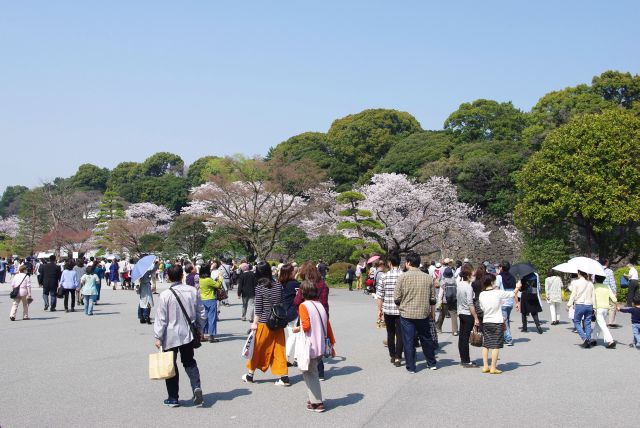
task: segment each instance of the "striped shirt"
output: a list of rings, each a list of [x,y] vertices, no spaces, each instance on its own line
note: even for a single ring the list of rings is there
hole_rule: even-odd
[[[395,303],[393,297],[396,284],[398,279],[403,272],[397,267],[392,267],[386,274],[378,285],[376,294],[378,298],[383,300],[383,313],[389,315],[400,315],[398,306]]]
[[[283,288],[281,284],[277,282],[272,282],[271,288],[267,288],[259,281],[255,291],[255,315],[259,317],[259,323],[266,323],[273,306],[282,302],[283,298]]]

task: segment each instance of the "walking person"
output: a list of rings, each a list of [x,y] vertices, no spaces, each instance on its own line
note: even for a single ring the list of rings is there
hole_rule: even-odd
[[[473,303],[474,295],[470,281],[473,271],[473,267],[468,263],[461,265],[460,274],[460,280],[457,285],[457,309],[460,326],[460,332],[458,340],[458,348],[461,360],[461,366],[465,368],[475,368],[479,367],[474,363],[470,361],[469,340],[471,332],[474,326],[480,327],[480,321],[478,317]]]
[[[305,280],[300,287],[304,301],[299,307],[300,322],[300,326],[292,328],[294,333],[298,333],[302,329],[310,343],[309,355],[310,359],[308,369],[309,370],[303,371],[303,376],[307,389],[308,397],[307,410],[320,413],[325,411],[322,394],[318,369],[318,360],[325,354],[326,346],[325,338],[328,338],[332,346],[331,353],[332,357],[336,357],[335,344],[335,340],[329,318],[324,308],[318,301],[318,290],[312,282]]]
[[[361,290],[366,270],[366,263],[362,260],[361,260],[356,267],[356,272],[355,270],[356,278],[356,290]]]
[[[515,304],[515,298],[511,297],[502,300],[502,311],[506,326],[504,331],[505,343],[508,347],[514,344],[510,329],[510,316]],[[509,271],[511,266],[508,261],[503,261],[498,267],[499,272],[498,273],[501,279],[501,284],[504,291],[515,291],[517,282],[514,276]]]
[[[273,280],[271,268],[268,262],[259,262],[256,267],[257,284],[255,299],[255,313],[251,329],[255,331],[255,338],[253,355],[246,365],[248,372],[241,377],[244,382],[253,383],[255,370],[259,369],[265,373],[271,368],[272,374],[280,377],[274,384],[278,386],[290,386],[286,357],[284,328],[271,330],[266,324],[273,306],[282,303],[283,289],[281,284]]]
[[[246,321],[253,322],[255,301],[255,289],[257,284],[257,280],[255,274],[252,270],[250,264],[245,263],[241,265],[242,272],[238,279],[238,297],[242,299],[242,308],[241,317],[242,321]]]
[[[285,263],[279,268],[278,281],[283,287],[283,292],[282,305],[285,309],[286,319],[288,324],[285,330],[285,336],[286,346],[285,348],[287,360],[289,365],[295,364],[295,345],[296,337],[293,333],[294,328],[298,319],[298,308],[295,302],[295,298],[300,287],[300,282],[296,280],[296,274],[294,266],[290,263]]]
[[[435,289],[432,277],[420,270],[420,257],[417,253],[411,252],[406,257],[406,265],[408,270],[399,277],[396,283],[393,297],[395,304],[399,307],[400,321],[406,365],[406,370],[410,373],[416,373],[416,353],[414,339],[417,335],[427,362],[427,367],[431,370],[437,370],[435,354],[436,345],[429,328],[428,318],[434,319],[434,307],[436,300]]]
[[[445,319],[448,314],[451,319],[452,336],[458,336],[458,324],[457,301],[457,282],[454,276],[454,272],[449,266],[444,269],[440,283],[443,291],[442,305],[442,309],[439,314],[437,322],[437,332],[442,334],[442,327]]]
[[[31,289],[31,281],[30,277],[27,273],[27,267],[23,265],[18,268],[18,274],[14,275],[11,281],[12,289],[19,288],[17,297],[13,298],[12,306],[10,312],[10,320],[14,322],[16,316],[19,304],[22,303],[23,311],[23,320],[28,320],[29,318],[28,307],[32,300]]]
[[[211,272],[210,265],[206,264],[200,268],[200,290],[199,288],[200,295],[205,311],[205,321],[203,331],[204,335],[204,339],[209,341],[209,343],[216,343],[221,341],[215,337],[217,334],[218,308],[218,303],[216,293],[222,286],[222,282],[220,278],[211,278]]]
[[[562,290],[563,284],[561,278],[551,269],[549,269],[545,282],[545,292],[546,300],[549,305],[551,320],[551,325],[558,325],[560,321],[560,309],[562,305]]]
[[[97,275],[98,276],[97,287],[97,295],[94,304],[97,305],[100,299],[101,287],[102,279],[104,278],[105,274],[105,270],[101,263],[99,261],[95,261],[93,264],[93,273]]]
[[[85,273],[80,279],[80,285],[82,286],[81,293],[84,299],[84,311],[85,315],[92,316],[93,314],[93,307],[98,294],[98,285],[99,277],[95,274],[92,266],[90,266],[85,269]]]
[[[0,283],[5,283],[6,279],[7,267],[7,263],[5,258],[4,257],[0,257]]]
[[[139,287],[138,291],[139,295],[138,314],[139,321],[142,325],[144,323],[151,324],[151,317],[150,319],[151,309],[154,304],[151,280],[155,275],[155,263],[151,269],[144,273],[144,274],[139,280]]]
[[[56,264],[56,258],[54,254],[49,257],[49,262],[42,266],[41,272],[43,289],[44,310],[47,311],[48,309],[52,312],[56,311],[57,296],[56,294],[62,272],[60,266]]]
[[[538,313],[542,312],[540,293],[540,288],[539,279],[536,273],[532,273],[521,279],[521,285],[520,294],[516,293],[516,309],[521,311],[522,325],[521,332],[527,332],[527,318],[530,313],[536,326],[536,329],[539,334],[543,333],[540,323]]]
[[[73,268],[79,281],[84,275],[86,271],[86,270],[83,259],[79,258],[78,260],[77,258],[74,268]],[[80,287],[79,286],[76,290],[76,301],[80,305],[84,305]]]
[[[67,261],[64,267],[60,280],[60,285],[64,290],[64,302],[65,312],[75,312],[75,304],[76,290],[79,286],[79,281],[76,275],[74,268],[74,263],[71,261]],[[70,310],[68,304],[69,296],[71,297],[71,301]]]
[[[596,318],[596,341],[598,336],[602,335],[607,349],[614,349],[616,344],[608,327],[607,322],[608,314],[610,306],[617,304],[616,296],[607,284],[603,284],[607,277],[595,275],[594,292],[594,307]]]
[[[116,290],[117,285],[120,283],[119,268],[118,260],[116,257],[112,262],[109,267],[109,282],[111,285],[113,290]]]
[[[482,373],[501,374],[501,370],[497,369],[497,363],[499,356],[499,350],[503,347],[504,339],[503,329],[504,327],[504,319],[502,315],[502,300],[508,298],[514,297],[514,291],[506,291],[495,288],[495,277],[488,273],[484,278],[483,289],[478,298],[480,306],[483,312],[483,320],[482,324],[483,340],[482,354],[483,358],[483,366]],[[489,366],[489,351],[491,351],[491,366]]]
[[[575,329],[579,335],[583,342],[580,346],[586,349],[591,348],[595,343],[591,340],[592,332],[591,318],[593,313],[594,287],[592,282],[588,280],[589,275],[581,271],[577,271],[578,278],[572,281],[570,286],[571,290],[571,295],[566,307],[569,309],[575,305],[573,321]]]
[[[609,260],[605,258],[601,258],[599,261],[603,267],[605,275],[605,279],[603,283],[609,287],[612,292],[614,296],[617,296],[617,286],[614,273],[610,266]],[[618,326],[615,323],[617,308],[617,304],[612,304],[609,309],[607,324],[607,326],[613,328]]]
[[[628,278],[628,286],[627,303],[627,307],[632,307],[634,298],[636,294],[638,286],[638,272],[636,268],[632,263],[628,263],[629,271],[625,276],[629,277]]]
[[[193,394],[192,403],[197,406],[203,404],[203,395],[199,370],[194,355],[194,334],[190,324],[195,324],[197,330],[196,334],[200,335],[205,321],[203,305],[195,288],[182,283],[183,273],[183,267],[177,264],[171,266],[167,271],[168,278],[172,285],[160,294],[154,324],[155,346],[168,352],[173,352],[175,376],[165,380],[168,397],[163,403],[170,407],[180,406],[179,397],[179,374],[177,366],[177,354],[180,353],[181,362],[189,379]]]
[[[349,265],[347,269],[345,277],[345,281],[348,286],[349,291],[353,291],[353,283],[356,278],[356,276],[355,271],[351,265]]]
[[[390,360],[396,367],[400,367],[403,353],[403,336],[401,326],[399,309],[394,300],[394,294],[398,279],[402,273],[400,269],[400,257],[396,254],[389,255],[389,270],[386,274],[384,279],[377,289],[376,293],[378,313],[378,319],[383,318],[385,323],[387,334],[387,344]]]
[[[622,307],[619,303],[617,307],[620,313],[630,313],[631,315],[632,328],[633,340],[629,347],[634,347],[640,350],[640,295],[636,295],[634,298],[633,305],[632,307]]]

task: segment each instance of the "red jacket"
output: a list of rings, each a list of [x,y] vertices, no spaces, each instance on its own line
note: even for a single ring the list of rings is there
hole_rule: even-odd
[[[318,299],[325,309],[329,316],[329,309],[328,298],[329,290],[325,282],[322,280],[316,283],[316,287],[319,293],[319,297]],[[304,300],[301,288],[299,288],[294,300],[294,305],[295,303],[296,309]]]

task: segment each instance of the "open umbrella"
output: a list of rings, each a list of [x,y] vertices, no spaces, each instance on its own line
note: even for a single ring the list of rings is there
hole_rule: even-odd
[[[528,275],[535,272],[535,268],[532,264],[528,262],[519,263],[512,265],[509,271],[517,280],[519,280]]]
[[[380,260],[380,256],[379,255],[375,255],[371,257],[367,260],[367,264],[370,264],[378,260],[379,258]]]
[[[138,280],[151,268],[155,261],[156,257],[155,255],[147,255],[139,260],[135,265],[132,274],[131,280],[134,282]]]
[[[558,265],[552,268],[553,270],[564,273],[568,273],[573,274],[577,273],[577,269],[572,265],[568,263],[565,262]]]
[[[590,274],[601,276],[606,276],[603,266],[596,260],[586,257],[577,257],[570,259],[567,263],[572,266],[576,268],[576,269],[585,273]]]

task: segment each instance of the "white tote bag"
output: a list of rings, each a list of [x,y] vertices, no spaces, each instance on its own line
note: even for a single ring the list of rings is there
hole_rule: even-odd
[[[295,346],[295,359],[297,362],[298,368],[302,371],[308,371],[309,367],[310,359],[311,342],[309,338],[304,331],[301,330],[297,335]]]
[[[293,333],[293,327],[296,323],[294,322],[288,325],[285,329],[286,345],[286,357],[288,362],[292,364],[295,360],[295,349],[298,336],[296,333]]]
[[[253,354],[254,349],[255,337],[255,332],[256,331],[252,330],[249,335],[242,349],[241,356],[245,358],[246,359],[251,359]]]

